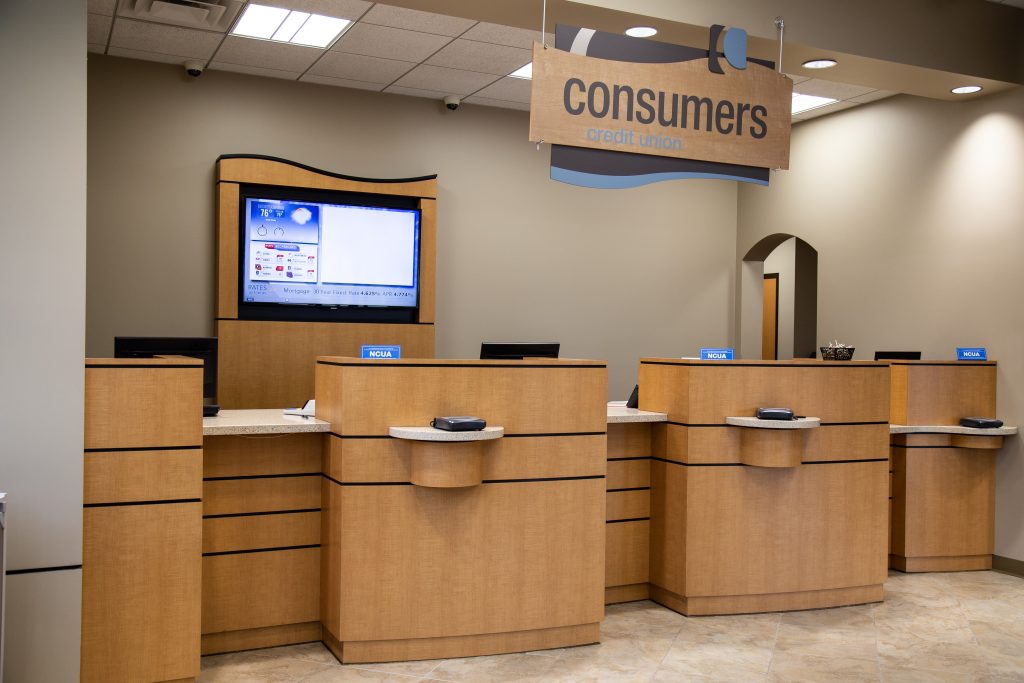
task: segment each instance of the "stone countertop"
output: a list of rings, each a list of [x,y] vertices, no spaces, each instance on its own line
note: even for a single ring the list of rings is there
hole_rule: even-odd
[[[486,427],[482,430],[458,431],[451,431],[436,429],[432,427],[411,426],[407,427],[391,426],[389,430],[389,435],[394,438],[421,441],[446,442],[465,442],[498,439],[502,437],[504,433],[503,427]]]
[[[630,423],[657,422],[664,422],[668,421],[668,416],[664,413],[645,411],[626,407],[622,405],[609,404],[607,408],[607,424]]]
[[[773,420],[759,419],[755,417],[726,417],[725,420],[728,425],[750,428],[786,430],[816,428],[820,426],[820,419],[816,417],[797,418],[792,420]]]
[[[282,409],[246,409],[244,410],[221,410],[217,416],[203,418],[203,436],[234,435],[261,435],[301,433],[330,432],[331,423],[311,417],[284,415]]]
[[[915,425],[904,425],[890,424],[890,434],[950,434],[980,436],[1008,436],[1017,434],[1019,429],[1015,426],[1006,426],[995,428],[973,428],[956,425],[933,425],[929,426]]]

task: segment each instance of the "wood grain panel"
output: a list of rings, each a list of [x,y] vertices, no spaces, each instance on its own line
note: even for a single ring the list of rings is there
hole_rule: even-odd
[[[83,513],[82,630],[81,680],[86,682],[133,681],[162,681],[199,676],[199,641],[201,569],[201,505],[195,503],[86,508]]]
[[[626,457],[647,457],[651,455],[651,423],[613,423],[607,425],[608,438],[607,452],[609,458]]]
[[[320,544],[320,512],[311,512],[274,514],[240,517],[208,518],[203,520],[203,552],[208,553]]]
[[[802,462],[814,462],[845,460],[861,460],[887,458],[889,451],[889,428],[887,424],[866,425],[827,425],[803,431]],[[695,464],[740,463],[742,429],[725,426],[719,427],[690,427],[669,424],[664,426],[666,437],[663,448],[665,454],[660,456],[678,462]]]
[[[464,489],[426,489],[412,486],[348,487],[334,500],[338,486],[333,484],[327,511],[341,531],[330,531],[337,554],[327,581],[340,587],[337,614],[326,614],[325,626],[342,641],[410,639],[499,633],[595,623],[603,617],[605,522],[603,480],[590,479],[509,484],[490,484]]]
[[[479,656],[504,653],[524,652],[597,643],[600,639],[600,623],[586,624],[535,630],[404,640],[350,642],[340,643],[325,629],[324,642],[340,661],[347,663],[385,662]]]
[[[599,476],[605,474],[605,438],[602,434],[589,436],[506,438],[481,442],[483,449],[483,479],[488,480],[544,478],[580,476]],[[328,436],[324,470],[327,475],[340,482],[411,482],[409,441],[397,439],[344,439],[334,436]]]
[[[203,477],[244,476],[320,472],[325,435],[316,433],[298,433],[283,435],[251,436],[204,436]]]
[[[210,556],[202,557],[202,633],[206,634],[319,621],[320,548]]]
[[[689,410],[689,378],[690,366],[681,364],[656,365],[641,362],[639,369],[639,384],[640,388],[638,406],[642,410],[667,413],[669,421],[688,423]]]
[[[421,199],[420,204],[421,215],[420,236],[419,293],[419,300],[418,323],[431,323],[435,322],[436,274],[437,202],[433,199]]]
[[[906,372],[905,392],[892,394],[893,405],[900,406],[898,413],[905,421],[894,424],[923,425],[956,425],[961,417],[996,417],[996,363],[909,364],[893,366],[893,371]],[[903,385],[896,385],[895,390],[903,389]]]
[[[924,572],[945,572],[991,570],[993,563],[993,556],[989,554],[972,556],[916,557],[911,558],[893,555],[890,559],[892,567],[901,571],[909,573]]]
[[[237,319],[238,311],[238,298],[239,275],[238,270],[240,233],[239,208],[239,187],[238,183],[220,182],[217,187],[217,210],[218,231],[216,257],[218,266],[217,271],[217,318]]]
[[[84,453],[84,504],[99,503],[166,500],[199,499],[202,494],[202,468],[203,454],[201,449],[183,450],[137,451]]]
[[[650,516],[650,492],[646,490],[638,490],[634,491],[628,491],[610,492],[606,494],[606,520],[633,519]]]
[[[991,555],[994,550],[995,454],[991,452],[954,449],[912,449],[902,456],[905,469],[904,478],[896,478],[896,484],[905,486],[901,497],[905,502],[905,521],[902,551],[896,553],[909,557],[925,557]]]
[[[649,582],[675,592],[684,593],[687,567],[687,497],[688,493],[687,474],[690,468],[652,460],[650,469],[651,483],[650,559]]]
[[[927,433],[916,433],[914,434],[892,434],[890,438],[893,445],[902,446],[947,446],[951,445],[951,434]]]
[[[359,355],[361,344],[402,345],[404,356],[410,358],[431,358],[434,354],[434,325],[394,324],[375,324],[307,323],[239,320],[221,320],[217,324],[219,342],[218,359],[218,399],[222,408],[258,408],[300,406],[314,395],[314,363],[317,356]]]
[[[908,365],[890,365],[890,423],[908,425],[907,405]]]
[[[649,521],[639,521],[612,523],[606,524],[606,553],[604,582],[606,586],[617,586],[647,583],[649,575],[649,548],[650,530]]]
[[[320,508],[320,475],[314,476],[280,477],[261,479],[243,479],[203,481],[203,515],[216,515]]]
[[[163,359],[159,360],[131,359],[131,365],[157,365],[161,367],[103,368],[89,365],[123,365],[127,363],[103,359],[89,359],[86,364],[84,445],[85,449],[103,449],[202,445],[202,362],[194,359],[180,360]]]
[[[607,490],[646,487],[651,486],[651,467],[652,461],[648,459],[643,460],[611,461],[607,462]]]
[[[659,584],[688,598],[700,596],[728,596],[806,591],[882,584],[886,576],[887,557],[886,546],[888,465],[885,461],[827,465],[811,465],[779,470],[742,467],[687,467],[686,589]],[[670,484],[666,493],[669,498],[677,495]]]
[[[760,467],[780,468],[795,467],[801,464],[807,430],[799,429],[790,430],[745,428],[739,428],[741,441],[740,460],[746,465]]]
[[[407,362],[378,361],[374,364],[361,363],[356,359],[337,359],[330,362],[357,363],[348,367],[317,363],[317,394],[332,391],[325,402],[317,401],[317,416],[330,422],[334,433],[342,435],[387,435],[389,426],[427,425],[436,415],[477,415],[493,426],[503,426],[506,434],[605,433],[607,425],[607,371],[603,364],[592,361],[547,361],[511,362],[478,361],[430,362],[438,367],[417,367]]]
[[[479,441],[459,442],[413,442],[409,444],[411,455],[411,475],[410,480],[414,485],[436,488],[457,488],[480,485],[482,481],[482,473],[483,443]]]
[[[880,583],[872,585],[789,593],[731,596],[683,597],[651,585],[651,600],[688,616],[700,616],[773,612],[815,609],[879,602],[883,600],[884,588]]]
[[[623,586],[608,586],[605,590],[605,605],[646,600],[650,598],[650,585],[646,583]]]
[[[384,179],[344,178],[314,169],[291,164],[284,160],[240,157],[218,159],[217,179],[221,181],[267,185],[300,187],[374,194],[386,194],[403,196],[436,197],[436,178],[407,181]]]
[[[320,642],[322,638],[322,626],[317,622],[285,625],[218,633],[204,634],[201,641],[202,656],[208,655],[257,649],[303,643]]]
[[[951,436],[950,443],[954,448],[969,449],[990,449],[997,450],[1001,448],[1003,444],[1004,436],[962,435],[955,434]]]

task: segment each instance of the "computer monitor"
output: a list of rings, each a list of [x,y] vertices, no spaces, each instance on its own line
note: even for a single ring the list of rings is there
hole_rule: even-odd
[[[114,354],[116,358],[152,358],[156,356],[177,355],[198,358],[204,360],[203,392],[204,398],[215,399],[217,389],[217,338],[213,337],[114,337]]]
[[[874,360],[921,360],[921,351],[876,351],[874,354]]]
[[[507,343],[483,342],[481,346],[480,359],[510,360],[521,360],[525,358],[558,358],[560,343]]]

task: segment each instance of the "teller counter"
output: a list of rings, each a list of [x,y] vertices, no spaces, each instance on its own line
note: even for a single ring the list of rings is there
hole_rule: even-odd
[[[653,426],[650,445],[649,596],[657,602],[689,616],[818,608],[881,601],[887,570],[889,368],[885,363],[801,361],[707,361],[643,358],[640,367],[640,409],[667,413],[668,423]],[[758,407],[785,407],[806,418],[789,423],[751,420]],[[637,479],[623,480],[623,489],[643,484]]]

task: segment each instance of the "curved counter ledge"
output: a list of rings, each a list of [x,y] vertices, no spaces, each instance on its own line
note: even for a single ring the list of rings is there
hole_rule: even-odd
[[[791,420],[764,420],[753,417],[726,417],[725,420],[727,425],[751,428],[781,430],[791,430],[816,428],[820,426],[820,418],[814,417],[799,418]]]
[[[1005,426],[997,428],[973,428],[956,425],[934,425],[930,426],[890,424],[890,434],[949,434],[973,436],[1010,436],[1018,433],[1018,428],[1014,426]]]
[[[618,405],[609,405],[607,408],[607,424],[630,423],[659,422],[668,422],[668,415],[665,413],[645,411]]]
[[[389,430],[389,435],[394,438],[419,441],[444,442],[466,442],[490,440],[500,438],[504,435],[504,427],[486,427],[482,430],[466,431],[449,431],[437,429],[430,427],[399,427],[391,426]]]
[[[203,436],[240,435],[261,435],[301,433],[330,432],[331,423],[311,417],[284,415],[281,409],[242,409],[240,410],[221,410],[217,416],[203,418]]]

